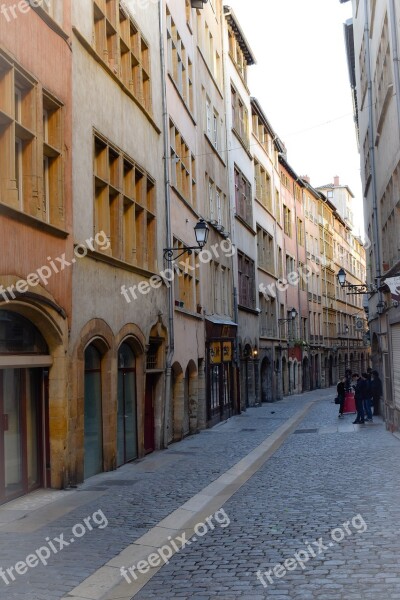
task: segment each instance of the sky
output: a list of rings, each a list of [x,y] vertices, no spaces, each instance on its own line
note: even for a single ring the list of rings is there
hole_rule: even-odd
[[[274,129],[287,147],[288,162],[299,175],[309,175],[314,188],[332,182],[335,175],[339,175],[341,183],[349,186],[356,198],[354,207],[355,221],[360,225],[359,234],[362,229],[362,196],[359,159],[353,115],[353,109],[344,40],[343,23],[351,16],[351,2],[340,4],[339,0],[225,0],[232,7],[257,60],[257,64],[248,69],[251,95],[257,97]]]

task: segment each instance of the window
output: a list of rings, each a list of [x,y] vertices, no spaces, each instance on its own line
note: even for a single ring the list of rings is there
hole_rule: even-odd
[[[185,141],[182,137],[172,121],[170,121],[171,166],[171,174],[172,184],[184,199],[194,207],[196,206],[196,183],[195,158]]]
[[[244,307],[255,309],[256,308],[255,287],[255,265],[254,260],[238,250],[238,273],[239,295],[239,304]]]
[[[247,62],[243,52],[232,28],[233,27],[228,27],[229,45],[229,54],[237,70],[245,82],[247,82]]]
[[[277,222],[279,223],[281,222],[280,205],[280,198],[279,191],[277,190],[275,190],[275,217]]]
[[[283,207],[284,227],[284,232],[288,237],[292,237],[292,222],[291,211],[288,207],[284,205]]]
[[[216,187],[212,179],[206,174],[206,184],[208,191],[209,217],[212,224],[218,226],[222,226],[223,228],[227,228],[228,222],[228,212],[226,195],[222,192],[220,188]]]
[[[157,245],[155,203],[155,183],[149,174],[118,148],[109,143],[99,135],[95,134],[94,139],[95,231],[104,231],[110,240],[110,248],[104,252],[120,260],[151,271],[156,271],[156,249]]]
[[[199,263],[196,252],[191,255],[185,255],[179,262],[174,264],[176,272],[175,281],[175,306],[192,312],[196,312],[197,306],[200,305],[200,270]],[[179,239],[173,238],[173,247],[183,250],[186,246]]]
[[[247,148],[249,145],[248,117],[248,111],[243,101],[238,93],[235,88],[231,85],[231,101],[232,117],[233,129],[240,139],[245,145]]]
[[[255,160],[255,196],[258,201],[268,210],[272,213],[273,211],[272,203],[271,184],[271,180],[269,175],[259,162]]]
[[[169,72],[184,102],[192,113],[194,108],[193,101],[194,97],[193,92],[192,69],[192,63],[188,55],[171,15],[167,8],[167,37],[168,59],[168,66]]]
[[[43,89],[40,84],[23,71],[18,64],[0,52],[0,201],[45,222],[50,223],[61,228],[65,226],[62,154],[63,142],[63,105]],[[10,148],[14,148],[14,157],[10,156]]]
[[[298,218],[297,219],[297,241],[300,246],[304,246],[304,224],[302,220]]]
[[[252,226],[252,196],[251,185],[236,165],[234,170],[235,182],[235,194],[236,214],[245,221],[248,225]]]
[[[215,261],[211,261],[210,265],[211,275],[211,288],[210,286],[212,312],[215,314],[224,315],[231,315],[231,270]]]
[[[145,110],[150,113],[152,109],[150,67],[150,55],[149,46],[135,22],[125,9],[119,0],[94,0],[94,48],[101,59],[115,75],[121,80],[125,87]]]
[[[191,33],[192,33],[192,15],[191,4],[190,0],[185,0],[185,6],[186,22],[188,26]]]
[[[275,273],[275,246],[274,241],[272,236],[259,226],[257,226],[257,239],[258,261],[258,265],[272,273]]]

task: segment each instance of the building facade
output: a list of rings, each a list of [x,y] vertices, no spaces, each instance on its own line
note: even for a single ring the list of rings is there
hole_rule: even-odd
[[[365,232],[368,242],[367,255],[368,315],[373,366],[380,372],[384,389],[384,414],[388,428],[398,430],[400,425],[400,310],[398,300],[398,291],[395,278],[400,274],[400,214],[399,201],[400,127],[400,79],[398,57],[400,4],[397,0],[360,1],[353,0],[353,19],[345,23],[345,34],[350,80],[354,101],[356,130],[359,145],[364,204]]]
[[[68,358],[69,334],[72,324],[72,218],[71,157],[72,143],[71,52],[68,45],[71,40],[71,19],[69,3],[55,2],[14,14],[7,12],[0,17],[0,36],[2,41],[0,55],[0,134],[1,151],[0,228],[2,243],[0,262],[0,331],[0,503],[43,486],[59,488],[65,485],[65,467],[68,462],[67,440],[69,425],[69,363]],[[21,38],[30,42],[19,44]]]
[[[0,229],[4,245],[0,266],[0,503],[42,487],[62,488],[78,484],[96,474],[119,467],[262,402],[273,402],[287,395],[334,384],[347,365],[360,371],[368,362],[361,296],[349,298],[337,283],[336,272],[344,266],[351,284],[363,283],[365,275],[365,248],[351,232],[349,216],[334,197],[340,182],[316,189],[289,164],[286,149],[257,99],[251,96],[246,73],[256,60],[235,13],[221,1],[173,0],[145,3],[126,0],[51,1],[17,14],[2,11],[0,62]],[[195,241],[199,226],[208,228],[208,240],[203,248]]]

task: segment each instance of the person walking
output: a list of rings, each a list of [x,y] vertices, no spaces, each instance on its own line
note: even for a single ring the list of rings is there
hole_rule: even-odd
[[[366,394],[366,380],[361,376],[357,373],[352,374],[353,385],[355,386],[355,400],[356,404],[357,416],[353,424],[365,424],[364,411],[363,401]]]
[[[364,389],[364,394],[363,405],[365,416],[365,420],[369,422],[373,422],[371,407],[372,391],[371,386],[371,382],[368,373],[362,373],[362,377],[365,382]]]
[[[378,371],[373,370],[371,375],[371,392],[373,408],[373,415],[375,416],[379,415],[380,411],[380,399],[382,396],[383,388],[381,380]]]
[[[343,414],[345,398],[346,386],[346,377],[342,377],[339,381],[337,385],[337,396],[339,400],[339,413],[338,418],[343,418]]]

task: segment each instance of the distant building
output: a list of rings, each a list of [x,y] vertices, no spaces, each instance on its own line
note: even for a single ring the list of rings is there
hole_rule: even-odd
[[[339,176],[335,176],[332,183],[317,187],[316,189],[323,192],[330,201],[335,207],[340,216],[350,228],[354,228],[355,225],[354,220],[354,195],[348,186],[340,184]]]

